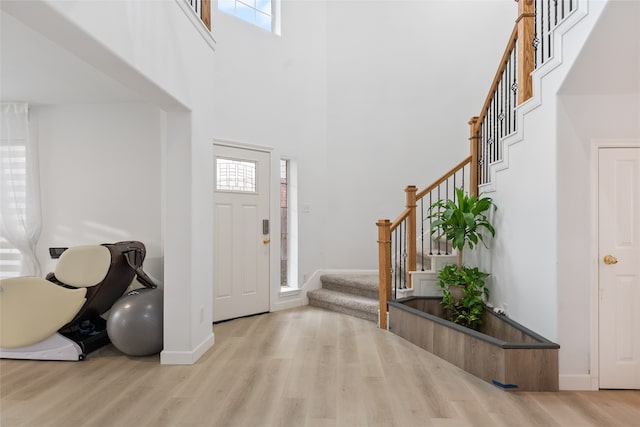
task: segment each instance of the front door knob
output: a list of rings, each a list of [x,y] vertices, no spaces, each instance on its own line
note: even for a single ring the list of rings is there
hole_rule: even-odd
[[[611,255],[605,255],[603,260],[605,264],[609,265],[616,264],[617,264],[618,261],[617,258]]]

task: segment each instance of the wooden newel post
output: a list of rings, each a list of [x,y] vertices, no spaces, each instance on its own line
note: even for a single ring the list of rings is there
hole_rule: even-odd
[[[379,328],[383,329],[387,329],[387,302],[391,297],[391,222],[387,219],[377,221],[378,231],[379,272],[379,324]]]
[[[478,196],[479,174],[479,131],[478,127],[479,121],[479,117],[476,116],[471,118],[468,123],[470,126],[470,136],[469,140],[470,144],[470,153],[471,159],[470,168],[470,172],[469,193],[474,196]]]
[[[517,25],[517,57],[518,105],[532,97],[532,79],[531,75],[535,66],[535,50],[532,42],[535,36],[535,7],[534,0],[516,0],[518,3],[518,17],[516,21]]]
[[[406,208],[409,209],[409,214],[407,220],[407,232],[406,243],[407,249],[406,278],[406,285],[408,289],[412,288],[412,280],[410,272],[416,271],[417,257],[417,250],[416,245],[417,237],[416,198],[417,187],[412,185],[406,187],[405,191],[406,193]]]

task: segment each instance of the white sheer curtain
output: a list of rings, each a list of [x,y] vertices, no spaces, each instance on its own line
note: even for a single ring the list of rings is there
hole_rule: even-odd
[[[29,128],[29,106],[25,103],[2,103],[0,127],[1,138],[0,153],[0,233],[2,238],[20,252],[20,275],[41,276],[40,264],[36,256],[36,245],[40,235],[42,221],[41,216],[39,175],[38,152],[37,141],[33,141],[30,137]]]

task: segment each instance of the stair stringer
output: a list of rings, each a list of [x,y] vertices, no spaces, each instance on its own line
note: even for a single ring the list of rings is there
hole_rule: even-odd
[[[523,252],[508,246],[509,239],[514,238],[513,234],[500,234],[496,245],[491,251],[480,254],[479,263],[481,268],[492,273],[490,280],[492,301],[495,306],[507,308],[507,315],[521,321],[530,328],[551,336],[564,347],[559,356],[561,390],[593,389],[593,368],[589,371],[581,366],[576,369],[573,355],[587,359],[591,356],[584,351],[586,341],[570,339],[567,331],[573,324],[573,311],[561,309],[560,299],[563,295],[560,269],[557,265],[557,255],[563,243],[558,234],[553,215],[557,214],[556,193],[549,197],[551,207],[545,217],[550,225],[546,243],[534,242],[529,247],[546,250],[538,260],[538,264],[550,266],[548,271],[526,277],[520,273],[528,270],[523,261]],[[516,116],[518,132],[502,139],[503,159],[489,166],[490,183],[478,187],[481,193],[496,193],[492,197],[513,207],[516,203],[513,182],[523,177],[517,172],[526,160],[526,154],[531,154],[535,149],[535,144],[522,144],[511,153],[512,146],[525,139],[525,131],[530,143],[539,141],[539,134],[547,138],[545,149],[557,150],[562,141],[558,140],[558,94],[562,93],[563,85],[589,37],[601,18],[610,1],[591,1],[581,0],[578,9],[553,31],[554,56],[532,73],[533,97],[516,109]],[[540,316],[529,307],[540,307],[540,300],[534,297],[543,294],[546,299],[547,316]],[[548,167],[551,173],[557,177],[559,171],[555,156]],[[541,119],[550,119],[548,132],[538,131],[545,124]],[[513,161],[513,169],[505,174],[510,169],[510,156]],[[547,180],[545,190],[551,187]],[[505,222],[506,228],[512,225]]]
[[[572,13],[552,31],[553,43],[553,56],[546,60],[544,64],[532,72],[532,90],[533,96],[528,100],[517,107],[516,112],[517,130],[501,139],[502,147],[502,159],[492,162],[489,166],[489,174],[490,178],[488,182],[479,186],[479,193],[485,194],[497,191],[497,176],[501,171],[509,169],[509,157],[510,147],[524,140],[525,134],[525,117],[532,111],[538,108],[542,103],[543,79],[563,64],[563,53],[564,37],[568,33],[586,17],[591,16],[594,20],[590,28],[594,25],[608,0],[602,2],[602,6],[589,10],[589,1],[583,0],[578,3],[577,9]],[[574,56],[571,61],[575,60]]]

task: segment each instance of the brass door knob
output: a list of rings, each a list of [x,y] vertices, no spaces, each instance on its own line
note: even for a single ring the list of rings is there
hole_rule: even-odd
[[[270,239],[268,238],[264,238],[263,241],[264,244],[266,244],[270,243]]]
[[[609,265],[616,264],[617,264],[618,261],[617,258],[611,255],[605,255],[603,260],[605,264]]]

